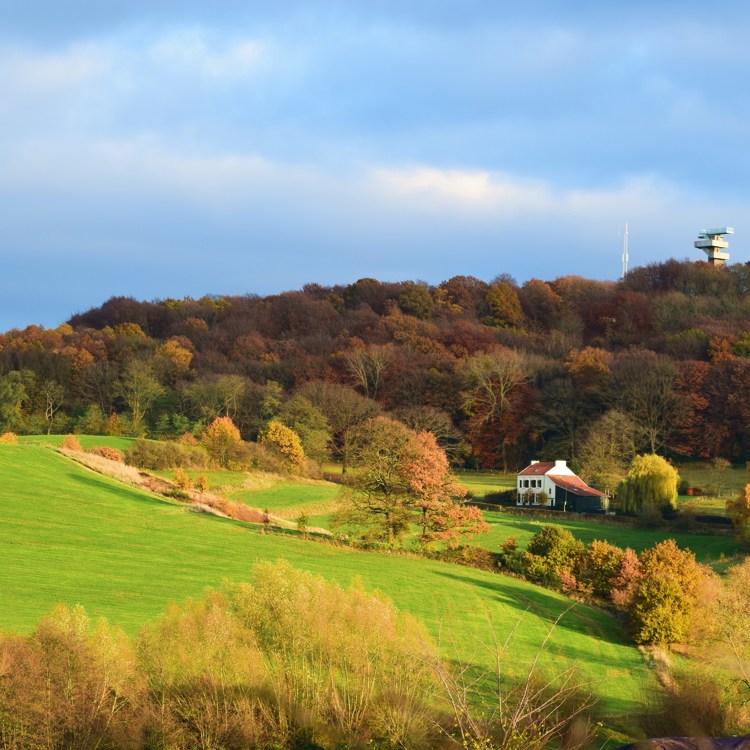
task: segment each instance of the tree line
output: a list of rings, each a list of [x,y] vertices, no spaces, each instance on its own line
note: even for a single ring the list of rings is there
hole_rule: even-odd
[[[255,440],[275,420],[298,432],[306,455],[321,461],[333,456],[347,466],[351,428],[381,413],[419,432],[430,431],[455,464],[516,470],[531,458],[567,458],[588,479],[612,490],[636,453],[658,453],[683,458],[722,458],[741,463],[750,458],[750,267],[740,264],[717,268],[704,263],[669,261],[633,270],[620,282],[599,282],[571,276],[548,281],[533,279],[520,285],[505,274],[490,282],[460,275],[435,286],[414,282],[385,283],[366,278],[346,286],[308,285],[298,291],[269,296],[216,297],[148,302],[116,297],[51,330],[33,326],[0,334],[0,433],[81,432],[175,438],[189,431],[197,435],[217,417],[231,417],[245,440]]]

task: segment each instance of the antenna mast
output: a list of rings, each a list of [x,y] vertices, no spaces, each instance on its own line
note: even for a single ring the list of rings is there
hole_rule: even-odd
[[[629,256],[628,253],[628,222],[625,223],[624,238],[623,250],[622,259],[622,279],[627,275],[628,271]]]

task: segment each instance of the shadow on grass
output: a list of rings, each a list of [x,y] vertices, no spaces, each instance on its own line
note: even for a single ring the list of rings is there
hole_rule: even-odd
[[[521,593],[514,587],[512,591],[501,575],[496,575],[497,581],[482,580],[466,575],[444,571],[436,571],[438,575],[492,592],[495,600],[521,613],[530,612],[538,616],[551,626],[559,617],[556,628],[573,632],[579,635],[592,635],[606,643],[617,645],[624,645],[625,641],[620,635],[616,622],[606,613],[560,598],[547,590],[529,583],[523,582],[529,588]]]
[[[65,474],[74,484],[82,485],[99,493],[105,493],[109,496],[115,496],[119,498],[146,504],[152,504],[156,505],[166,503],[166,499],[148,492],[120,482],[115,479],[100,478],[95,475],[80,473],[70,471]],[[176,502],[174,507],[179,507]]]

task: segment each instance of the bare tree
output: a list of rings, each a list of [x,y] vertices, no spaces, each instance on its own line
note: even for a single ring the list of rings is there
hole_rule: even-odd
[[[529,382],[531,366],[526,357],[518,351],[498,347],[487,352],[475,354],[468,359],[464,368],[464,376],[467,389],[464,402],[465,409],[481,423],[486,423],[495,420],[500,421],[506,416],[511,406],[511,396],[516,389]],[[507,457],[505,441],[502,446],[503,469],[507,472]]]
[[[636,352],[622,355],[613,366],[613,379],[610,400],[613,406],[628,415],[638,426],[642,436],[642,443],[652,454],[665,447],[686,416],[686,406],[683,398],[674,387],[678,369],[670,359],[650,352]]]
[[[45,408],[45,418],[47,422],[47,435],[51,433],[53,418],[62,406],[65,400],[65,390],[60,384],[53,380],[47,380],[42,384],[41,391],[44,398]]]
[[[373,345],[371,346],[353,348],[345,353],[344,360],[346,367],[355,384],[361,387],[365,395],[369,398],[375,399],[382,381],[383,375],[390,361],[390,349],[386,346]]]

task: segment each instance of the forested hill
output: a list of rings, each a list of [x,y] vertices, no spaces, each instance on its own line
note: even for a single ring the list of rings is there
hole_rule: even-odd
[[[217,297],[149,302],[116,297],[50,331],[34,326],[0,335],[0,432],[119,432],[168,437],[199,429],[216,415],[230,415],[249,440],[271,419],[279,418],[304,435],[309,453],[322,460],[328,448],[340,445],[352,420],[382,409],[415,428],[432,430],[457,463],[514,469],[532,458],[568,458],[598,477],[616,468],[602,465],[607,455],[623,461],[635,451],[653,450],[676,457],[750,459],[750,266],[737,264],[718,269],[704,263],[670,261],[635,269],[621,282],[597,282],[574,276],[520,284],[503,275],[491,283],[459,275],[434,287],[414,282],[384,283],[365,278],[347,286],[306,285],[303,290],[271,296]]]

